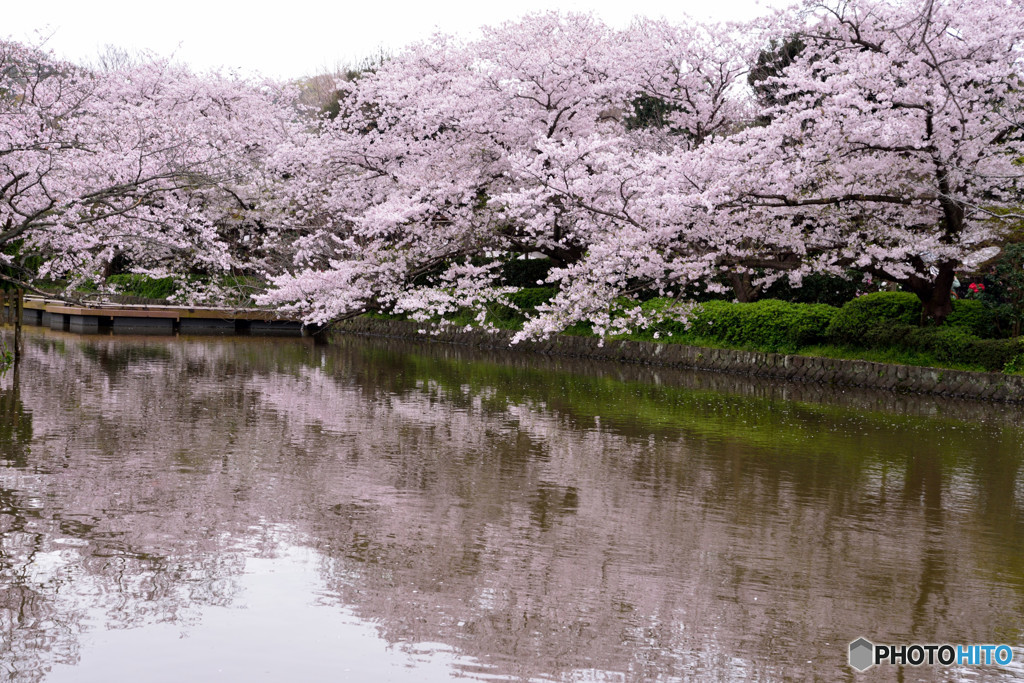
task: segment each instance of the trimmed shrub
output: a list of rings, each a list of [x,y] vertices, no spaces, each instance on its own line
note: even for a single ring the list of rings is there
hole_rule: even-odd
[[[845,304],[835,317],[827,333],[829,341],[837,344],[860,346],[874,346],[865,340],[866,333],[876,326],[893,325],[919,326],[922,306],[916,295],[906,292],[880,292],[862,296]],[[998,336],[998,319],[996,313],[979,301],[967,300],[953,300],[953,314],[946,319],[945,326],[963,329],[973,335],[983,338],[993,338]]]
[[[794,351],[800,347],[824,341],[826,332],[838,309],[824,304],[796,304],[771,299],[749,303],[705,302],[691,317],[692,333],[738,345],[750,345],[773,351]]]
[[[953,312],[945,321],[946,325],[965,329],[975,336],[983,338],[995,338],[999,336],[999,322],[997,313],[992,307],[985,305],[982,301],[961,299],[953,301]]]
[[[918,326],[902,324],[876,324],[865,331],[862,337],[863,345],[873,348],[896,348],[931,353],[938,361],[980,366],[988,371],[1001,371],[1024,350],[1018,339],[982,339],[969,333],[966,328],[953,326],[923,328]]]
[[[1010,339],[979,339],[970,347],[969,362],[980,365],[989,371],[1004,371],[1012,368],[1024,351],[1024,346],[1018,338]]]
[[[718,301],[704,302],[689,315],[691,327],[687,330],[682,322],[667,320],[653,326],[648,332],[658,332],[660,336],[678,340],[686,337],[711,339],[741,346],[749,346],[771,351],[791,352],[801,347],[824,341],[825,332],[838,309],[822,304],[796,304],[775,300],[765,300],[751,303],[737,303]],[[646,310],[657,310],[667,305],[664,300],[653,300],[644,304]]]
[[[874,327],[881,324],[914,325],[919,324],[921,313],[921,303],[915,294],[904,292],[880,292],[862,296],[846,303],[835,315],[826,333],[828,340],[834,343],[842,345],[865,346],[865,334]]]

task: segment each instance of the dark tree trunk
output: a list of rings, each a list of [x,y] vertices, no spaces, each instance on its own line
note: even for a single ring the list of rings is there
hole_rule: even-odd
[[[751,274],[747,272],[740,273],[736,272],[729,272],[729,280],[738,301],[743,303],[755,301],[759,299],[761,293],[759,287],[754,286],[751,282]]]
[[[914,275],[904,284],[921,300],[922,306],[921,324],[930,319],[941,325],[952,312],[952,288],[955,277],[954,262],[944,262],[937,265],[939,273],[931,280]]]

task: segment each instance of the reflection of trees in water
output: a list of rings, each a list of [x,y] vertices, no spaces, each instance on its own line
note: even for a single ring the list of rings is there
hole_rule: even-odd
[[[51,591],[32,579],[30,571],[44,543],[44,535],[38,528],[39,513],[38,504],[30,500],[20,491],[0,479],[0,635],[0,660],[3,664],[0,674],[24,671],[34,680],[42,676],[43,671],[34,671],[36,662],[23,645],[27,642],[44,643],[53,658],[66,658],[74,652],[75,641],[67,636],[72,632],[65,620],[74,620],[74,615],[57,615],[52,607]],[[0,466],[25,468],[27,464],[32,436],[32,415],[25,408],[20,398],[20,365],[13,368],[0,386]]]
[[[0,463],[22,468],[26,465],[29,446],[32,439],[32,414],[25,409],[20,398],[20,364],[9,371],[6,387],[0,382]]]
[[[913,488],[917,462],[924,459],[934,471],[962,470],[976,461],[974,453],[1013,449],[1020,431],[934,423],[884,425],[857,415],[838,415],[833,423],[802,417],[822,438],[809,439],[804,452],[789,453],[708,437],[703,430],[661,428],[645,443],[614,427],[579,430],[586,420],[568,406],[554,412],[543,400],[510,400],[501,383],[472,386],[467,377],[423,373],[417,385],[404,368],[402,392],[381,399],[371,448],[347,447],[345,457],[368,464],[371,493],[335,507],[345,518],[315,532],[331,548],[349,549],[343,569],[362,561],[366,581],[351,600],[379,619],[393,640],[436,639],[441,632],[472,654],[529,652],[538,670],[557,671],[584,651],[592,663],[620,669],[631,661],[650,661],[668,671],[674,654],[701,652],[723,670],[730,651],[793,653],[797,644],[819,644],[807,656],[829,662],[849,631],[914,635],[922,618],[934,634],[991,633],[995,623],[1015,624],[1014,610],[970,609],[967,604],[988,605],[988,586],[974,585],[970,509],[955,501],[948,520],[935,519],[935,486],[920,503],[895,504],[902,490]],[[264,390],[265,399],[307,439],[352,436],[363,422],[345,383],[314,367],[293,376],[273,377]],[[436,520],[409,523],[426,512],[407,509],[416,499],[394,493],[425,489],[443,504]],[[574,502],[562,516],[537,513],[558,500],[557,489]],[[935,581],[947,563],[962,568],[947,580]],[[940,603],[953,597],[962,614],[955,616]],[[709,647],[708,633],[722,633],[720,648]],[[1020,501],[1002,511],[1020,518]],[[1020,605],[1020,593],[1009,592],[1007,604]],[[611,614],[611,604],[625,605],[623,613]],[[438,611],[439,595],[452,599]],[[345,586],[352,577],[339,569]]]
[[[207,508],[226,496],[208,475],[220,466],[203,446],[217,447],[208,434],[214,429],[216,401],[198,394],[192,404],[187,369],[167,363],[171,352],[126,354],[135,359],[112,372],[107,360],[116,353],[81,353],[76,343],[33,338],[19,382],[0,389],[0,409],[18,418],[20,427],[12,430],[15,458],[4,452],[7,467],[0,469],[0,619],[5,631],[0,669],[16,681],[40,679],[51,662],[77,660],[77,635],[87,622],[119,628],[162,622],[190,622],[202,606],[231,604],[246,557],[268,553],[280,543],[283,532],[269,525],[250,534],[241,509]],[[192,412],[207,413],[206,424],[193,431],[184,421]],[[214,356],[211,368],[218,373],[222,367]]]
[[[1018,478],[1020,431],[921,419],[887,426],[887,418],[843,410],[552,372],[542,377],[525,367],[450,362],[377,351],[355,342],[324,351],[300,344],[147,341],[137,354],[122,340],[33,337],[22,378],[20,411],[32,419],[22,461],[3,470],[4,510],[16,508],[31,532],[2,530],[12,548],[8,585],[29,593],[38,624],[65,624],[45,634],[18,621],[6,643],[37,658],[73,656],[81,614],[97,606],[115,627],[191,618],[197,606],[230,603],[246,556],[270,552],[282,539],[311,544],[322,554],[325,585],[395,643],[444,642],[509,674],[535,675],[585,668],[625,671],[637,679],[681,671],[715,677],[798,675],[810,659],[839,676],[845,644],[855,636],[988,642],[987,633],[1014,633],[1024,583],[1012,567],[981,565],[986,535],[998,514],[1016,521],[1008,534],[1019,542],[1023,507],[1010,487],[989,487],[1000,475]],[[772,429],[799,435],[792,448],[771,448]],[[976,580],[988,571],[1000,572],[1001,585]],[[35,568],[40,552],[48,558],[42,575]],[[601,405],[614,407],[616,414],[594,414]]]
[[[41,680],[45,670],[40,667],[39,654],[45,652],[47,658],[56,661],[73,660],[77,653],[76,634],[80,613],[58,609],[60,600],[53,584],[39,578],[34,568],[45,548],[45,537],[38,524],[39,510],[20,493],[0,485],[0,634],[0,673],[19,681]]]

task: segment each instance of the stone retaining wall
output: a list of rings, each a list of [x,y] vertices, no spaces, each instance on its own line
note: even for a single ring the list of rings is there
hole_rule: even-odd
[[[1008,402],[1024,402],[1024,376],[1011,376],[998,373],[972,372],[849,360],[633,341],[606,341],[602,346],[596,337],[559,336],[543,341],[522,342],[510,347],[511,332],[490,333],[449,328],[432,335],[419,332],[422,326],[413,322],[371,318],[358,318],[335,325],[336,333],[387,337],[466,345],[476,348],[524,352],[735,373],[795,381],[970,398]]]

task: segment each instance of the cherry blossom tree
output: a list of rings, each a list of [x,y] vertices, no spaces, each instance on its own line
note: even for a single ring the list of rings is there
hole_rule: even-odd
[[[33,277],[94,276],[118,254],[136,267],[186,273],[191,269],[218,270],[233,265],[233,241],[252,231],[255,205],[269,188],[262,160],[291,130],[295,116],[286,95],[271,84],[251,84],[218,75],[198,75],[165,60],[146,59],[95,72],[58,61],[43,51],[8,41],[0,44],[0,258],[10,265],[18,256],[37,255],[45,259]]]
[[[748,115],[749,104],[735,89],[746,70],[740,40],[731,29],[643,21],[628,31],[613,31],[588,16],[543,14],[485,31],[483,38],[468,45],[443,36],[412,48],[346,88],[339,116],[280,157],[282,171],[292,178],[288,203],[298,207],[282,236],[282,252],[296,255],[263,301],[304,315],[319,324],[372,309],[405,311],[423,319],[464,307],[477,307],[483,321],[484,306],[508,293],[495,285],[499,257],[532,254],[547,256],[557,267],[552,282],[573,279],[573,269],[606,234],[619,234],[628,206],[614,212],[591,198],[606,194],[628,204],[635,186],[651,179],[633,165],[647,166],[650,154],[666,156],[721,138]],[[642,114],[645,107],[658,109],[657,122]]]
[[[565,279],[571,281],[546,314],[528,325],[527,334],[547,334],[574,320],[597,314],[614,298],[640,287],[661,289],[730,272],[747,273],[763,284],[784,276],[796,285],[807,272],[841,273],[850,267],[903,286],[922,299],[924,315],[941,322],[951,311],[950,291],[956,269],[975,261],[1019,216],[1022,146],[1021,51],[1024,46],[1024,10],[1002,0],[885,2],[851,1],[808,2],[775,20],[769,33],[794,37],[804,46],[779,76],[767,80],[779,93],[764,126],[753,126],[693,150],[677,149],[624,162],[613,153],[604,160],[607,178],[635,177],[632,195],[595,186],[595,174],[582,174],[563,190],[581,204],[589,191],[594,210],[612,223],[586,260],[575,265]]]
[[[483,306],[506,292],[495,284],[499,255],[540,253],[562,266],[577,261],[586,251],[585,225],[578,220],[579,207],[570,207],[545,187],[545,176],[558,171],[548,160],[550,149],[621,133],[635,90],[621,74],[627,60],[621,36],[588,16],[543,14],[485,31],[481,39],[467,45],[444,35],[411,48],[355,82],[340,84],[346,91],[339,114],[303,145],[286,148],[279,157],[280,169],[291,178],[287,202],[297,208],[282,234],[283,252],[296,255],[264,301],[303,313],[311,322],[326,322],[372,309],[407,311],[421,317],[443,314],[459,306]]]
[[[30,236],[32,227],[44,221],[47,215],[59,202],[43,180],[54,171],[54,161],[57,153],[75,147],[76,135],[68,128],[72,116],[81,109],[88,97],[89,89],[85,87],[82,76],[73,66],[56,62],[46,53],[15,42],[5,41],[0,44],[0,180],[0,246],[6,251],[0,257],[9,264],[11,257],[6,248]]]
[[[772,125],[736,137],[726,157],[769,171],[744,175],[734,184],[739,200],[750,205],[758,216],[771,212],[767,224],[790,228],[794,244],[779,241],[778,251],[800,257],[805,266],[819,269],[852,267],[904,286],[921,298],[926,316],[942,321],[951,311],[950,293],[955,271],[1006,229],[1019,203],[1024,170],[1018,162],[1024,154],[1024,102],[1021,98],[1021,71],[1024,46],[1024,8],[1002,0],[906,2],[813,2],[803,6],[810,17],[796,33],[807,46],[779,80],[790,100],[777,109]]]
[[[556,169],[543,176],[536,165],[522,169],[574,210],[578,223],[587,226],[587,251],[583,258],[551,273],[550,280],[559,284],[559,293],[542,314],[528,321],[520,337],[550,335],[579,320],[590,321],[598,333],[615,333],[646,321],[637,308],[612,311],[612,301],[650,289],[666,292],[666,287],[699,280],[707,282],[721,268],[730,269],[737,263],[736,243],[748,238],[748,230],[734,228],[715,207],[724,202],[719,171],[708,151],[747,125],[754,115],[749,91],[743,85],[760,33],[732,25],[674,25],[646,21],[635,24],[628,32],[622,62],[628,65],[634,111],[626,130],[612,136],[593,136],[577,144],[546,148],[548,164]],[[663,116],[643,127],[632,124],[640,115],[638,104],[654,101]]]

